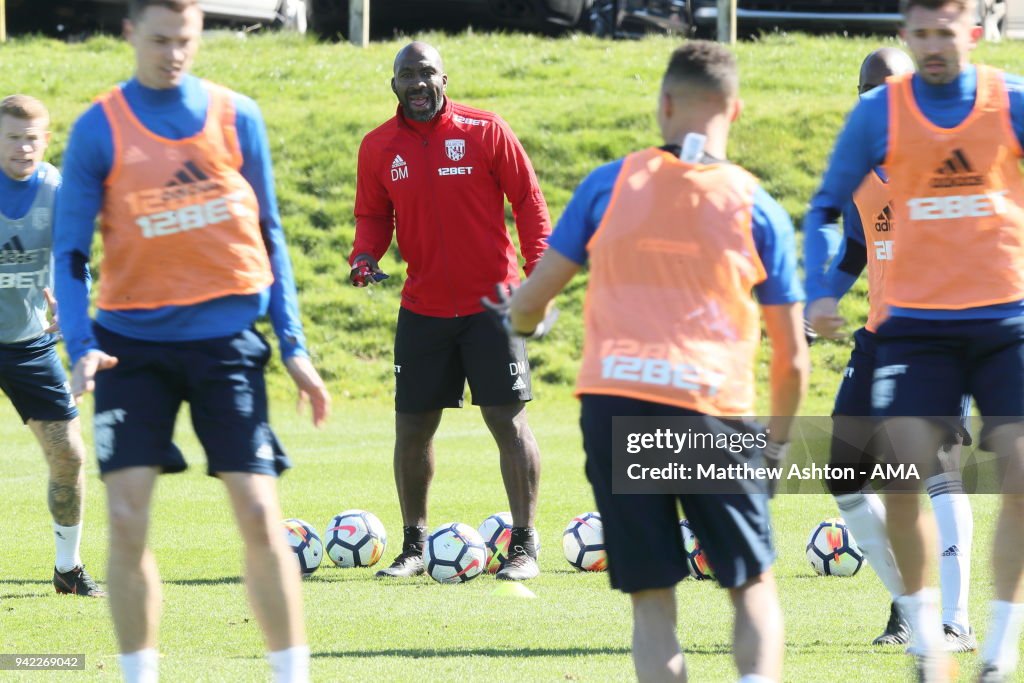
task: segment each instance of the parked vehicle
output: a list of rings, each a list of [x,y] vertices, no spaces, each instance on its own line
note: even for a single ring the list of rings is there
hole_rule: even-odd
[[[8,28],[12,32],[37,32],[50,35],[67,36],[98,31],[119,32],[123,18],[127,15],[128,0],[6,0]],[[210,23],[274,25],[287,30],[305,31],[307,26],[307,12],[304,0],[198,0]]]
[[[826,30],[840,32],[882,32],[895,33],[903,22],[898,0],[738,0],[736,12],[739,30],[745,32],[778,29]],[[978,0],[979,21],[985,29],[984,38],[997,41],[1005,31],[1009,5],[1021,4],[1016,0]],[[714,35],[717,26],[718,0],[690,0],[692,20],[697,31],[701,35]]]
[[[370,30],[373,37],[387,38],[398,32],[414,32],[426,29],[458,31],[468,28],[523,30],[551,34],[573,29],[585,29],[589,21],[589,10],[594,0],[401,0],[373,0],[370,12]],[[348,28],[348,0],[306,0],[309,26],[319,34],[329,37],[346,35]]]
[[[593,0],[373,0],[370,13],[371,33],[376,37],[389,37],[398,32],[413,32],[425,29],[463,30],[470,26],[488,29],[510,29],[552,33],[573,29],[588,29]],[[327,37],[344,37],[348,32],[349,0],[199,0],[209,24],[260,25],[305,32],[307,28]],[[12,32],[36,32],[65,36],[98,31],[118,32],[127,9],[128,0],[6,0],[8,25]]]

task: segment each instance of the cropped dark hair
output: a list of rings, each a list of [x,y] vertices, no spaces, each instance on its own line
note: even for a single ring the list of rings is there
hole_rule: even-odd
[[[962,13],[974,6],[974,0],[900,0],[901,11],[904,16],[914,7],[920,7],[931,10],[938,10],[948,4],[955,4]]]
[[[163,7],[175,12],[182,13],[189,8],[198,6],[198,0],[130,0],[128,17],[133,21],[138,19],[147,8],[152,6]]]
[[[739,80],[737,64],[735,56],[729,49],[718,43],[708,41],[694,40],[686,43],[675,50],[671,56],[663,78],[664,82],[683,83],[705,91],[718,94],[727,99],[737,96],[739,88]]]

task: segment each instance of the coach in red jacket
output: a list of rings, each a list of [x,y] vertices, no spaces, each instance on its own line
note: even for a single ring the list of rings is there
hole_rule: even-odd
[[[542,256],[551,227],[547,207],[527,154],[507,124],[495,114],[454,103],[445,96],[447,79],[439,53],[430,45],[414,41],[396,55],[392,88],[400,103],[395,116],[365,136],[359,151],[355,242],[351,257],[351,280],[357,287],[375,283],[384,276],[378,265],[396,231],[399,249],[408,266],[395,337],[396,413],[395,476],[404,524],[404,547],[391,566],[378,572],[377,577],[407,577],[424,573],[422,555],[427,529],[427,496],[434,469],[433,438],[445,407],[462,407],[464,384],[468,378],[473,398],[496,441],[513,524],[507,559],[496,578],[519,581],[537,576],[535,520],[540,460],[539,450],[526,418],[525,403],[532,398],[528,360],[523,340],[510,340],[495,320],[482,310],[481,298],[493,294],[494,283],[519,284],[519,272],[515,249],[504,221],[504,198],[512,204],[527,275]]]

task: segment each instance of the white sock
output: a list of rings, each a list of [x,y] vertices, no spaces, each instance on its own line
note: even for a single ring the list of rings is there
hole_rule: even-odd
[[[738,683],[775,683],[775,681],[767,677],[755,674],[747,674],[739,679]]]
[[[926,480],[926,488],[931,500],[938,527],[940,547],[939,558],[940,582],[942,605],[942,623],[954,626],[962,633],[969,632],[968,601],[973,530],[973,517],[971,507],[959,473],[951,472],[937,475]]]
[[[79,553],[82,524],[71,526],[62,526],[53,522],[54,535],[56,548],[56,557],[55,566],[58,572],[66,572],[82,564]]]
[[[911,642],[908,651],[917,654],[926,654],[944,651],[945,641],[939,617],[938,602],[939,597],[937,589],[926,587],[913,594],[901,596],[897,601],[902,615],[910,624],[912,632]]]
[[[273,671],[275,683],[308,683],[309,676],[310,651],[308,645],[299,645],[283,650],[267,653]]]
[[[857,544],[891,596],[894,600],[904,593],[904,588],[886,532],[886,511],[881,499],[876,493],[859,491],[854,493],[835,495],[838,507],[846,524],[852,533]]]
[[[130,653],[119,655],[119,663],[121,668],[123,681],[127,683],[157,683],[159,677],[158,672],[159,655],[155,649],[149,648]]]
[[[1022,624],[1024,624],[1024,604],[996,600],[991,603],[991,627],[982,647],[982,661],[987,665],[995,665],[1000,673],[1009,674],[1016,670],[1019,656],[1018,647]]]

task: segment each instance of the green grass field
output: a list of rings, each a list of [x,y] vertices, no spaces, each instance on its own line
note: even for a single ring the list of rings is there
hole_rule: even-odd
[[[572,516],[593,509],[576,422],[578,406],[563,388],[543,388],[530,416],[544,455],[539,522],[543,576],[529,584],[537,600],[494,597],[495,580],[484,576],[462,586],[441,586],[425,576],[409,582],[377,582],[369,569],[340,570],[327,563],[303,585],[315,681],[438,680],[610,681],[630,678],[630,615],[627,597],[609,590],[604,574],[578,574],[562,557],[559,535]],[[160,479],[150,538],[165,583],[161,670],[168,681],[234,681],[266,679],[261,637],[248,609],[240,582],[241,550],[220,483],[204,474],[204,460],[183,416],[179,442],[194,467],[187,473]],[[0,652],[85,652],[88,670],[51,676],[54,681],[117,677],[116,646],[105,602],[55,596],[49,583],[52,554],[50,523],[45,508],[45,467],[30,436],[6,404],[0,411],[0,435],[5,462],[0,494],[5,533],[0,534]],[[779,556],[777,568],[786,622],[786,681],[905,681],[910,675],[910,659],[898,648],[876,649],[868,645],[888,616],[888,598],[880,583],[867,568],[851,579],[815,577],[803,554],[807,535],[817,522],[836,513],[830,498],[822,495],[788,495],[772,503]],[[401,531],[391,474],[392,413],[386,402],[342,401],[329,427],[316,433],[284,400],[274,405],[274,422],[297,467],[281,481],[284,512],[323,529],[334,514],[350,507],[369,509],[379,515],[394,539]],[[430,525],[457,520],[476,526],[488,514],[507,509],[494,446],[475,409],[448,411],[437,439],[438,460]],[[730,653],[731,610],[725,593],[706,582],[686,581],[679,586],[680,634],[694,681],[735,681]],[[976,526],[972,612],[976,624],[983,625],[991,590],[986,558],[995,507],[991,496],[974,497]],[[104,490],[90,461],[84,559],[99,578],[105,574]],[[964,671],[973,670],[975,656],[962,657]],[[0,681],[17,676],[0,672]]]
[[[402,42],[378,43],[363,51],[348,46],[315,44],[289,35],[240,40],[227,36],[208,40],[194,71],[254,96],[263,107],[275,156],[279,193],[312,348],[336,398],[334,418],[322,432],[295,415],[277,362],[273,423],[298,467],[281,481],[284,512],[322,528],[339,511],[357,506],[377,513],[395,538],[401,531],[391,472],[392,422],[390,344],[403,270],[394,250],[382,265],[397,277],[370,293],[345,286],[343,260],[351,244],[356,150],[361,136],[395,110],[388,84],[391,59]],[[581,279],[560,302],[565,314],[551,338],[531,348],[539,385],[530,418],[544,454],[540,514],[542,577],[529,585],[539,598],[531,601],[492,597],[493,579],[481,578],[463,586],[439,586],[426,578],[399,584],[374,582],[371,570],[322,569],[303,585],[315,680],[622,680],[631,677],[629,600],[608,590],[606,576],[577,574],[562,558],[559,534],[573,515],[593,509],[570,389],[580,346]],[[430,36],[446,57],[453,98],[500,112],[520,135],[535,164],[555,218],[579,181],[593,166],[657,141],[653,115],[657,80],[675,40],[610,43],[582,37],[551,40],[525,36]],[[160,481],[150,539],[165,582],[161,671],[168,682],[266,680],[262,643],[239,581],[241,553],[221,485],[203,474],[203,458],[184,418],[179,441],[194,469]],[[753,170],[798,219],[813,190],[837,128],[854,99],[856,68],[877,41],[778,36],[739,46],[747,110],[735,133],[730,155]],[[8,404],[0,399],[0,443],[4,461],[0,497],[0,653],[85,652],[87,672],[22,675],[26,681],[119,677],[112,626],[104,602],[55,597],[49,583],[53,553],[42,456]],[[888,597],[869,569],[849,580],[816,578],[804,558],[805,537],[817,522],[836,513],[829,496],[782,496],[773,503],[787,646],[785,681],[904,681],[910,678],[910,661],[900,650],[869,647],[888,616]],[[69,126],[94,95],[132,72],[131,52],[119,41],[99,38],[77,46],[24,38],[1,47],[0,91],[36,93],[52,107],[55,135],[51,158],[58,164]],[[488,514],[507,509],[494,446],[475,410],[449,411],[440,430],[431,524],[460,520],[475,526]],[[707,583],[680,584],[680,633],[694,681],[733,681],[728,597]],[[990,496],[976,496],[972,618],[983,629],[992,585],[987,558],[996,503]],[[849,346],[824,342],[813,349],[814,375],[804,414],[826,416]],[[104,491],[90,460],[84,558],[98,579],[105,575]],[[1024,47],[1008,44],[981,48],[981,59],[1019,72],[1024,66]],[[866,311],[861,287],[846,304],[854,317]],[[960,659],[965,673],[975,671],[976,656]]]

